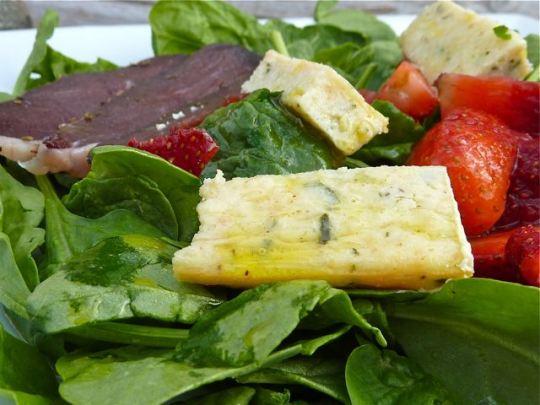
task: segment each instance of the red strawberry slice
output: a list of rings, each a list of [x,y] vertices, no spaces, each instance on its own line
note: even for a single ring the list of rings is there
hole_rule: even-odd
[[[197,176],[199,176],[206,165],[219,150],[218,146],[207,132],[199,128],[171,127],[168,136],[157,136],[146,141],[139,141],[133,137],[128,143],[128,146],[137,148],[157,155],[167,160],[171,163]]]
[[[540,230],[531,225],[520,228],[513,233],[506,245],[506,255],[507,261],[510,265],[519,270],[522,278],[527,284],[540,287],[540,277],[539,273],[540,267]]]

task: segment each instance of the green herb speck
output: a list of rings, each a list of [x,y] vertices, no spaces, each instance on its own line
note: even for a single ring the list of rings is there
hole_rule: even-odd
[[[509,31],[510,31],[508,27],[504,25],[500,25],[493,28],[493,31],[498,38],[505,40],[510,40],[512,36],[511,35]]]
[[[324,213],[320,218],[320,237],[319,241],[321,244],[325,244],[331,239],[330,230],[330,222],[328,214]]]

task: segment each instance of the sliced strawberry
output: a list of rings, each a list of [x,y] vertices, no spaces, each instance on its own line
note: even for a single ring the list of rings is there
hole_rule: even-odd
[[[507,198],[506,207],[503,215],[497,223],[495,229],[510,229],[522,225],[540,225],[540,143],[528,135],[521,134],[518,144],[518,152],[515,167],[511,177],[511,182]]]
[[[146,141],[139,141],[133,138],[129,141],[128,146],[134,147],[157,155],[167,160],[171,163],[198,176],[199,176],[206,165],[219,150],[218,146],[207,132],[198,128],[171,127],[168,136],[158,136]]]
[[[415,147],[408,161],[409,165],[446,165],[461,216],[467,235],[474,236],[490,230],[501,216],[505,208],[506,196],[510,182],[510,176],[514,165],[516,150],[514,133],[495,117],[485,113],[468,109],[461,109],[453,112],[432,128]]]
[[[371,104],[375,99],[377,95],[377,92],[367,89],[358,89],[358,91],[362,96],[367,103]]]
[[[508,264],[505,252],[506,246],[509,239],[514,232],[514,230],[509,231],[494,233],[487,236],[479,237],[471,239],[470,241],[474,258],[474,263],[475,277],[490,278],[507,281],[518,281],[518,272]]]
[[[444,117],[456,109],[466,107],[483,111],[494,115],[507,124],[510,128],[533,135],[539,135],[540,129],[540,83],[522,81],[500,76],[471,76],[460,74],[444,74],[436,81],[439,92],[442,117]]]
[[[520,272],[522,278],[527,284],[540,287],[540,277],[539,273],[540,267],[540,230],[530,225],[519,228],[511,235],[506,246],[506,257],[509,265],[516,269]]]
[[[246,93],[241,93],[239,94],[230,96],[225,98],[225,99],[222,104],[222,107],[224,107],[230,104],[232,104],[242,100],[249,94]]]
[[[388,101],[395,105],[401,111],[417,119],[420,119],[428,116],[434,111],[438,104],[436,89],[431,86],[418,68],[410,62],[403,60],[389,79],[382,85],[375,98]]]

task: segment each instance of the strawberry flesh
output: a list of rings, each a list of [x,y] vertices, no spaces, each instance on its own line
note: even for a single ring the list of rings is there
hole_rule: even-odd
[[[521,225],[540,225],[540,144],[538,140],[524,134],[519,138],[517,158],[516,163],[511,178],[511,182],[508,194],[504,213],[495,226],[495,230],[500,230],[514,228]]]
[[[539,274],[540,262],[540,230],[531,225],[527,225],[518,229],[512,234],[507,243],[505,251],[508,264],[514,268],[519,270],[522,279],[527,284],[540,287],[540,278]]]
[[[128,143],[128,146],[137,148],[157,155],[167,160],[171,163],[197,176],[199,176],[206,165],[219,150],[218,146],[207,132],[199,128],[187,128],[178,126],[170,128],[169,135],[163,136],[157,136],[146,141],[139,141],[133,137]]]

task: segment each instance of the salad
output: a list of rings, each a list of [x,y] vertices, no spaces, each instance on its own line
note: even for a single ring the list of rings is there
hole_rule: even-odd
[[[446,0],[428,5],[400,37],[374,16],[327,1],[317,2],[313,25],[298,27],[277,19],[263,23],[222,1],[160,1],[153,6],[149,16],[155,57],[124,68],[100,58],[94,63],[76,61],[48,46],[59,16],[48,10],[38,27],[34,46],[11,94],[0,94],[0,400],[15,404],[268,404],[534,404],[540,402],[540,152],[539,36],[525,36]]]

